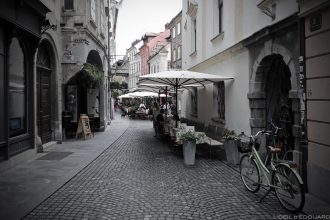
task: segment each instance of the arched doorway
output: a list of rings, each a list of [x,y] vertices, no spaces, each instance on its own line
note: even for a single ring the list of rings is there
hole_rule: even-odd
[[[290,69],[284,60],[282,55],[278,54],[272,54],[264,57],[261,61],[256,71],[255,79],[260,85],[256,90],[264,95],[261,99],[259,96],[259,103],[261,100],[264,104],[259,106],[258,110],[253,110],[251,115],[257,115],[262,118],[264,122],[265,128],[271,128],[270,124],[271,122],[280,127],[285,129],[281,132],[286,141],[288,146],[294,147],[294,138],[292,132],[292,128],[294,124],[294,114],[292,108],[292,101],[289,96],[289,93],[291,89],[291,74]]]
[[[52,86],[51,84],[52,80],[51,79],[53,71],[50,60],[50,55],[45,40],[40,45],[38,49],[37,60],[37,72],[36,76],[37,88],[37,119],[38,135],[41,139],[43,144],[51,141],[52,133],[52,121],[51,114],[52,116],[51,91]]]
[[[66,85],[66,109],[71,113],[72,117],[72,121],[75,125],[77,123],[81,114],[85,114],[89,116],[91,123],[92,128],[100,128],[100,98],[102,94],[100,92],[100,86],[103,80],[103,70],[102,61],[98,52],[93,50],[88,54],[86,62],[81,70],[76,73],[75,75],[70,78]],[[73,126],[73,131],[76,126]]]

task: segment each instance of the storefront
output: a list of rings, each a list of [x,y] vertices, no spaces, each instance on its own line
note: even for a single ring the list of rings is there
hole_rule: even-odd
[[[40,30],[46,14],[49,10],[39,1],[35,0],[29,1],[1,1],[0,4],[0,109],[0,161],[9,159],[12,156],[29,149],[34,148],[35,130],[34,103],[36,102],[34,94],[34,59],[40,36]]]
[[[80,115],[83,114],[88,115],[92,129],[93,130],[101,130],[101,112],[103,108],[100,97],[103,97],[102,90],[102,85],[104,81],[103,65],[99,53],[93,50],[88,54],[86,62],[81,70],[71,77],[66,84],[65,89],[65,114],[70,116],[70,123],[64,125],[66,128],[66,137],[73,136],[77,128],[77,124],[79,120]]]

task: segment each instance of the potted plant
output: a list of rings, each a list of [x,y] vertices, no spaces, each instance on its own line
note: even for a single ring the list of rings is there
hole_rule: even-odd
[[[222,138],[224,142],[224,146],[226,154],[227,160],[229,163],[234,164],[238,164],[240,159],[237,145],[239,138],[237,134],[232,130],[225,129],[223,133],[223,137]]]
[[[204,135],[204,134],[197,133],[193,131],[189,130],[181,134],[181,139],[183,142],[183,149],[184,163],[187,165],[194,165],[195,163],[196,144],[197,141],[203,139]]]

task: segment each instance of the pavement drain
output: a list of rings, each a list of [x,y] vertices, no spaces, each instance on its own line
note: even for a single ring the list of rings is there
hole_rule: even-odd
[[[39,158],[36,159],[38,160],[61,160],[73,153],[74,152],[50,152],[45,155]]]

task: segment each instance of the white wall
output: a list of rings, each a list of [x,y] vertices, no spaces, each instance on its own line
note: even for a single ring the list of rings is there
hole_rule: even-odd
[[[296,1],[276,0],[276,16],[274,20],[263,13],[257,6],[260,0],[223,0],[223,35],[215,39],[214,26],[213,27],[215,2],[218,0],[210,0],[206,1],[200,0],[196,0],[198,3],[198,8],[196,16],[197,20],[197,54],[191,57],[191,19],[189,15],[187,15],[187,0],[183,0],[183,11],[182,15],[183,27],[182,33],[183,55],[183,69],[188,69],[231,47],[246,38],[252,35],[263,28],[274,24],[298,12],[298,5]]]
[[[198,4],[198,8],[196,16],[197,24],[197,49],[196,53],[192,54],[191,45],[192,34],[191,33],[191,22],[192,18],[187,14],[187,0],[183,0],[182,3],[182,67],[185,69],[207,73],[234,77],[234,81],[225,81],[225,107],[226,127],[237,132],[243,131],[247,134],[251,133],[249,122],[250,114],[249,101],[247,97],[249,90],[249,79],[250,71],[249,54],[246,48],[242,48],[241,43],[243,40],[264,28],[272,25],[298,12],[298,5],[296,1],[276,0],[276,16],[274,20],[270,17],[264,14],[257,6],[260,0],[223,0],[223,21],[222,25],[223,33],[219,34],[214,29],[215,16],[214,11],[217,6],[217,0],[195,0]],[[198,91],[198,118],[192,119],[210,124],[213,113],[213,86],[208,86]],[[190,96],[188,92],[184,92],[182,96],[182,106],[181,117],[191,118],[190,113]]]
[[[230,59],[217,63],[207,63],[194,70],[206,73],[234,77],[234,80],[225,80],[225,113],[226,127],[239,133],[243,130],[245,134],[250,134],[251,131],[249,123],[250,114],[249,101],[247,97],[247,94],[249,90],[249,69],[247,68],[249,65],[249,55],[247,49],[242,49],[240,53]],[[213,109],[213,83],[203,88],[198,88],[198,118],[193,120],[201,121],[207,124],[212,123],[211,118],[214,114]],[[191,118],[190,113],[190,97],[189,92],[185,91],[182,100],[183,104],[181,117]]]

